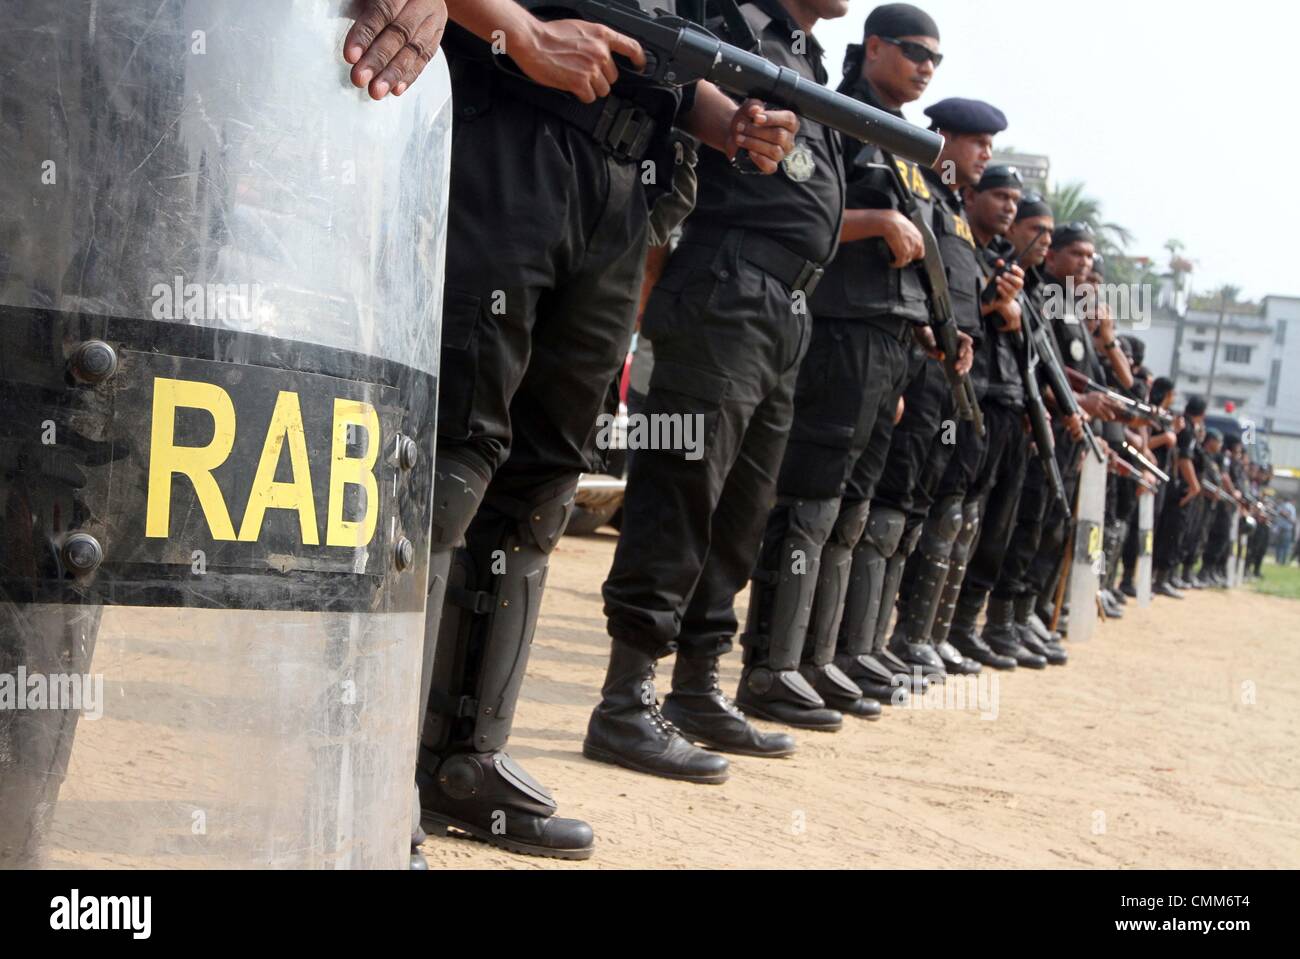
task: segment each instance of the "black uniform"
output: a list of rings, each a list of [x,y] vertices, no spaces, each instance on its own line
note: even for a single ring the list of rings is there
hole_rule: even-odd
[[[1202,508],[1203,499],[1199,495],[1183,506],[1189,487],[1182,475],[1180,464],[1190,459],[1199,477],[1201,471],[1197,466],[1201,453],[1194,425],[1189,422],[1178,434],[1177,442],[1169,459],[1169,467],[1172,483],[1159,519],[1155,551],[1158,578],[1169,578],[1176,587],[1186,579],[1178,575],[1188,541],[1191,537]]]
[[[879,714],[879,706],[862,702],[863,686],[882,695],[889,692],[889,675],[874,664],[846,662],[844,671],[833,662],[853,555],[868,522],[869,496],[884,466],[882,458],[864,456],[873,434],[890,435],[898,399],[908,372],[913,327],[928,322],[929,306],[916,267],[893,268],[888,244],[877,238],[845,244],[831,264],[812,298],[813,338],[796,386],[794,420],[777,487],[777,505],[769,517],[751,588],[751,606],[743,641],[747,671],[740,698],[746,709],[800,725],[837,724],[839,718],[822,707],[865,715]],[[851,210],[898,210],[902,201],[879,148],[848,146],[846,207]],[[899,159],[900,173],[921,205],[930,203],[931,192],[916,165]],[[859,75],[846,78],[839,90],[876,107],[881,105],[867,82]],[[813,690],[789,676],[791,686],[769,680],[772,673],[790,673],[798,667]]]
[[[567,522],[579,474],[591,467],[598,415],[613,397],[611,390],[628,348],[645,254],[648,206],[653,199],[640,176],[643,158],[672,169],[667,136],[683,100],[680,91],[622,78],[609,96],[587,107],[558,91],[543,88],[502,70],[486,44],[451,24],[445,41],[455,102],[433,537],[428,629],[437,639],[417,777],[426,824],[439,828],[456,825],[513,850],[585,858],[591,851],[591,833],[585,823],[549,818],[555,807],[549,795],[502,751],[510,731],[543,590],[548,559]],[[611,113],[631,118],[625,129],[601,121]]]
[[[931,649],[919,648],[904,656],[913,629],[918,633],[916,645],[926,647],[939,594],[947,573],[947,557],[963,526],[963,503],[978,474],[987,445],[969,423],[958,423],[951,388],[941,364],[915,349],[913,353],[913,376],[904,393],[905,414],[890,438],[885,469],[872,501],[872,537],[884,563],[884,577],[873,585],[877,592],[873,648],[881,652],[907,560],[925,532],[927,576],[935,579],[915,617],[902,617],[887,659],[906,670],[920,664],[933,676],[942,676],[945,671]],[[970,374],[979,395],[987,390],[990,359],[979,300],[985,276],[971,228],[966,221],[961,197],[932,169],[922,172],[934,197],[933,224],[948,281],[953,311],[959,328],[975,341],[975,363]],[[937,497],[943,499],[932,523],[922,529]]]
[[[730,649],[737,626],[733,602],[751,574],[792,421],[795,383],[813,331],[807,301],[838,245],[845,192],[841,141],[832,131],[805,117],[793,152],[772,176],[755,176],[733,166],[717,151],[703,151],[698,166],[699,188],[696,206],[646,308],[641,331],[654,344],[655,362],[643,414],[695,416],[704,428],[699,457],[680,450],[640,450],[630,463],[620,542],[603,592],[613,653],[603,701],[593,715],[584,749],[592,758],[712,782],[719,773],[695,762],[691,770],[661,769],[630,757],[641,737],[639,692],[658,659],[677,648],[679,670],[664,708],[678,727],[691,727],[682,681],[715,674],[717,657]],[[767,58],[818,84],[826,81],[820,45],[802,33],[777,0],[758,0],[740,6]],[[689,701],[710,710],[702,695]]]

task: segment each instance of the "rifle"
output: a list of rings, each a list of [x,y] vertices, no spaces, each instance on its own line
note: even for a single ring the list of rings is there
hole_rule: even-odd
[[[867,167],[887,170],[892,178],[905,214],[922,236],[925,253],[920,270],[922,281],[929,295],[932,328],[937,345],[944,355],[943,366],[961,419],[973,423],[979,436],[985,437],[986,429],[975,389],[968,373],[958,373],[957,368],[959,353],[958,328],[952,306],[946,273],[934,232],[911,191],[903,181],[896,160],[888,149],[881,147],[884,164],[866,163]]]
[[[1237,505],[1237,501],[1216,484],[1206,479],[1201,479],[1200,481],[1203,492],[1225,503]]]
[[[1065,368],[1057,353],[1053,335],[1048,328],[1046,323],[1028,296],[1022,298],[1023,323],[1036,350],[1044,373],[1059,405],[1067,417],[1076,415],[1083,419],[1083,412],[1065,374]],[[1084,440],[1099,463],[1106,464],[1106,456],[1088,423],[1084,420]]]
[[[1055,454],[1055,442],[1048,411],[1037,380],[1036,369],[1040,360],[1031,339],[1026,335],[1022,310],[1022,326],[1014,333],[1017,365],[1025,391],[1027,416],[1029,420],[1036,450],[1049,486],[1064,512],[1069,513],[1072,509]],[[991,303],[996,297],[995,279],[1014,265],[1018,265],[1025,253],[1037,243],[1042,234],[1050,231],[1042,227],[1032,240],[1008,262],[995,270],[981,295],[981,302]],[[989,297],[990,289],[994,295]]]
[[[1117,455],[1111,459],[1111,465],[1116,473],[1132,480],[1152,494],[1156,493],[1157,489],[1154,485],[1146,481],[1141,471]]]
[[[1157,465],[1146,457],[1138,450],[1127,442],[1123,442],[1123,449],[1147,471],[1159,478],[1161,482],[1166,484],[1170,482],[1171,477],[1160,469]]]
[[[1123,406],[1128,413],[1130,419],[1140,419],[1163,431],[1171,430],[1173,423],[1173,416],[1169,412],[1123,395],[1092,380],[1076,370],[1070,369],[1067,374],[1073,387],[1083,392],[1098,393]]]
[[[683,86],[703,79],[738,97],[758,99],[784,108],[855,139],[885,148],[928,168],[936,162],[944,145],[943,137],[848,96],[836,92],[753,53],[723,42],[700,24],[662,11],[650,15],[636,6],[616,0],[545,0],[536,7],[570,11],[578,18],[606,26],[637,41],[645,52],[646,68],[635,75],[660,85]]]

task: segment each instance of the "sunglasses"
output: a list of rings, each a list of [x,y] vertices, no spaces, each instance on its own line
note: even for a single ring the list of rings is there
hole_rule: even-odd
[[[1042,194],[1035,191],[1023,193],[1021,201],[1021,205],[1039,204],[1044,202],[1044,198]]]
[[[904,57],[914,63],[921,64],[930,59],[936,68],[942,63],[945,55],[932,51],[927,47],[917,42],[882,36],[878,38],[886,43],[893,45],[899,48]]]

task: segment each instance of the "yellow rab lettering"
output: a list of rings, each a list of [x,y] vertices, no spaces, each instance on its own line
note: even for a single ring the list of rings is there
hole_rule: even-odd
[[[225,501],[211,473],[230,456],[235,439],[235,410],[229,394],[219,387],[211,384],[161,378],[156,378],[154,384],[149,475],[147,497],[146,538],[165,538],[169,537],[172,476],[179,473],[189,478],[215,541],[232,541],[236,539]],[[210,414],[214,422],[213,438],[206,447],[181,447],[175,445],[175,422],[177,408],[201,409]]]
[[[376,411],[371,405],[363,402],[336,398],[334,404],[326,546],[358,547],[367,545],[373,537],[378,520],[379,490],[373,469],[378,457],[380,442],[380,425]],[[365,512],[357,523],[343,518],[344,491],[347,485],[361,486],[365,495]],[[361,458],[348,458],[347,453],[349,426],[363,428],[367,435],[365,452]]]
[[[270,422],[239,534],[239,541],[256,542],[261,534],[266,509],[285,509],[298,511],[302,544],[319,546],[319,534],[311,481],[307,447],[298,394],[281,390]],[[284,483],[275,482],[275,475],[286,438],[288,442],[292,480]]]

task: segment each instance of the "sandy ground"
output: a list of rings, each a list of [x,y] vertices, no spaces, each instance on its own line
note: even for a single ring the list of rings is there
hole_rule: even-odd
[[[1068,668],[1002,675],[945,708],[888,711],[880,723],[849,722],[839,735],[801,733],[796,757],[773,761],[733,757],[731,781],[712,787],[668,782],[588,761],[581,756],[582,737],[603,676],[608,649],[598,592],[612,557],[614,538],[565,538],[554,559],[510,752],[556,795],[562,814],[586,818],[597,832],[597,852],[588,863],[568,863],[509,855],[468,840],[432,838],[422,847],[432,868],[841,867],[1300,868],[1300,603],[1249,593],[1196,592],[1183,602],[1163,601],[1101,628],[1092,642],[1072,645]],[[735,691],[740,656],[733,653],[724,667],[724,688]]]

